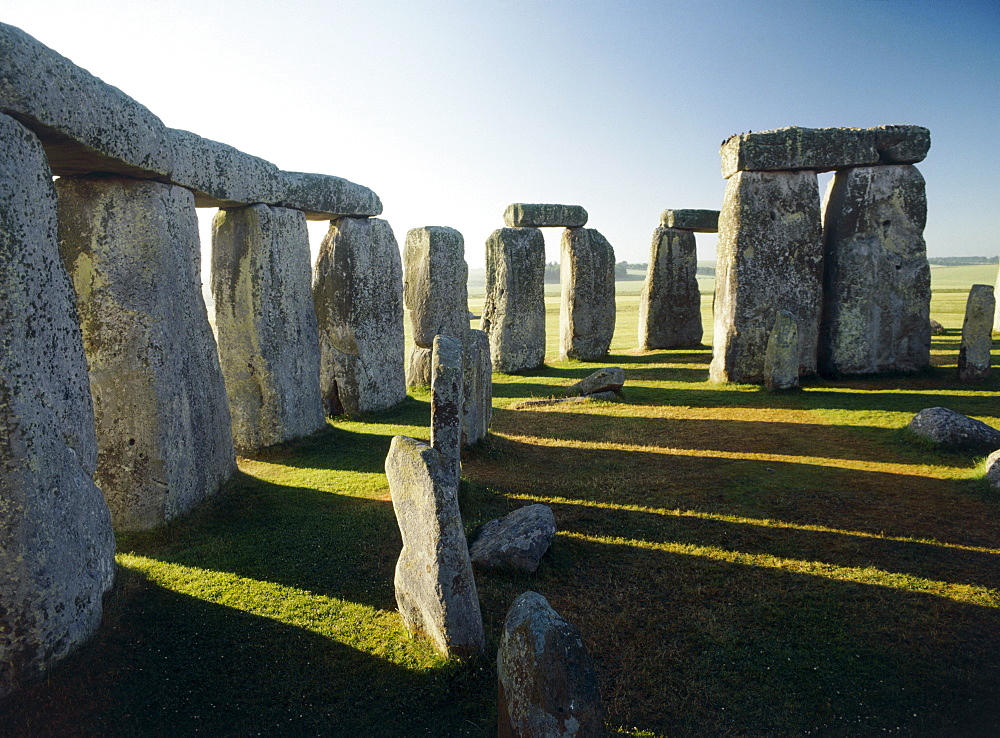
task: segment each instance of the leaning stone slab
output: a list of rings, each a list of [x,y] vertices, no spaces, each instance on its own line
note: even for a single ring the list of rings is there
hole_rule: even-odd
[[[108,500],[116,530],[141,530],[156,527],[184,513],[218,491],[236,469],[230,415],[216,346],[200,290],[200,247],[193,195],[185,189],[146,180],[98,176],[58,179],[60,247],[76,289],[95,411],[99,451],[96,480]]]
[[[518,736],[574,736],[581,738],[605,735],[602,704],[593,663],[583,643],[579,631],[554,611],[540,594],[528,591],[519,596],[509,610],[504,625],[497,656],[498,688],[498,735],[502,738]]]
[[[995,310],[995,302],[992,286],[977,284],[972,286],[968,298],[963,324],[961,345],[958,361],[958,376],[960,380],[968,382],[983,381],[989,378],[991,373],[992,323]]]
[[[739,172],[729,179],[720,218],[714,313],[714,341],[710,378],[718,382],[763,383],[766,344],[778,310],[786,310],[797,317],[800,350],[799,373],[805,375],[815,373],[822,294],[823,253],[817,177],[814,172]]]
[[[545,356],[545,318],[544,285],[545,253],[542,232],[536,228],[501,228],[492,233],[486,243],[486,297],[482,318],[482,328],[489,336],[492,362],[494,370],[504,373],[536,368],[543,363]]]
[[[196,207],[236,207],[249,203],[275,203],[284,194],[280,172],[275,165],[222,143],[210,140],[184,130],[168,129],[168,135],[172,150],[171,180],[194,191]]]
[[[874,133],[875,139],[875,148],[879,153],[881,162],[885,164],[911,164],[921,162],[926,156],[930,147],[930,133],[928,129],[920,126],[908,125],[883,125],[867,129]]]
[[[248,452],[311,434],[325,427],[319,382],[320,355],[317,322],[312,298],[309,243],[304,213],[295,210],[258,205],[219,211],[213,220],[212,269],[211,283],[214,300],[219,355],[231,411],[234,443],[238,450]]]
[[[396,567],[394,581],[397,607],[409,632],[428,636],[440,652],[447,656],[467,657],[481,651],[485,645],[480,607],[457,499],[457,489],[446,459],[427,444],[404,436],[394,436],[385,465],[392,502],[403,544]]]
[[[824,309],[819,348],[819,369],[826,375],[921,371],[930,364],[930,272],[923,235],[927,208],[924,180],[917,169],[909,164],[854,168],[837,173],[830,184],[824,208]]]
[[[507,207],[504,214],[504,224],[509,227],[581,227],[585,225],[588,219],[588,213],[583,207],[572,205],[513,203]]]
[[[555,539],[556,529],[554,516],[550,507],[543,504],[534,504],[518,509],[502,518],[494,519],[483,525],[476,539],[470,547],[470,557],[473,565],[486,569],[513,569],[532,573],[536,571],[541,560]]]
[[[623,369],[619,367],[606,367],[596,371],[565,389],[562,393],[567,397],[578,397],[591,395],[604,392],[620,392],[625,382],[625,374]]]
[[[980,421],[942,407],[935,407],[922,410],[911,420],[907,427],[917,436],[928,441],[944,451],[973,454],[988,454],[1000,448],[1000,431]]]
[[[460,338],[469,328],[467,283],[468,269],[464,256],[464,239],[457,230],[446,227],[425,227],[408,230],[403,253],[403,288],[404,306],[409,311],[414,343],[419,347],[430,347],[436,335],[442,334]]]
[[[874,164],[879,161],[879,154],[875,147],[875,133],[869,129],[845,128],[824,128],[814,129],[792,126],[779,129],[734,135],[724,141],[720,152],[723,178],[728,178],[741,171],[783,171],[806,170],[823,171]]]
[[[462,447],[470,446],[484,439],[487,435],[492,416],[492,365],[490,355],[489,337],[482,331],[469,329],[463,337],[464,361],[464,394],[462,432]]]
[[[304,211],[308,220],[331,220],[344,216],[379,216],[382,212],[382,203],[377,194],[368,188],[340,177],[322,174],[281,171],[279,175],[283,193],[275,204]]]
[[[561,244],[561,266],[560,357],[588,361],[599,361],[607,355],[614,332],[616,317],[615,282],[615,257],[613,248],[604,236],[594,229],[582,228],[566,228],[563,233]]]
[[[638,330],[640,348],[650,350],[700,345],[703,334],[701,311],[701,297],[697,280],[697,255],[695,238],[692,231],[660,226],[654,231],[650,252],[649,265],[640,296]]]
[[[98,455],[85,358],[71,284],[59,257],[56,197],[42,145],[37,137],[13,119],[0,114],[0,394],[0,638],[0,699],[37,679],[95,632],[102,617],[102,595],[112,586],[115,545],[107,504],[92,478]]]
[[[356,414],[387,409],[401,403],[406,397],[402,292],[402,271],[399,250],[390,225],[385,220],[345,217],[331,222],[315,266],[313,286],[314,304],[319,325],[321,357],[320,383],[325,412],[329,415]]]
[[[454,486],[457,491],[461,464],[460,457],[464,401],[464,371],[463,358],[464,348],[460,340],[449,336],[439,335],[434,337],[432,352],[431,412],[431,445],[441,456],[450,470]]]
[[[719,211],[711,210],[687,209],[665,209],[661,215],[660,222],[662,227],[705,233],[717,233],[718,227]]]
[[[771,333],[768,339],[765,361],[765,385],[768,390],[777,391],[791,389],[799,386],[799,351],[796,319],[790,312],[783,310],[777,312]]]

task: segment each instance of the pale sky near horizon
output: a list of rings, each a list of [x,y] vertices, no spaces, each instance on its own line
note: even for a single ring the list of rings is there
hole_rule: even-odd
[[[994,222],[1000,199],[997,123],[1000,118],[1000,2],[969,0],[802,0],[627,2],[580,0],[470,2],[378,0],[200,0],[5,0],[0,19],[21,29],[150,108],[166,124],[229,144],[288,169],[339,175],[375,189],[400,244],[410,227],[448,225],[464,233],[469,266],[482,267],[485,241],[510,201],[582,204],[622,261],[646,262],[651,235],[663,208],[720,208],[725,184],[719,169],[718,144],[730,134],[793,125],[813,127],[914,123],[931,129],[932,149],[920,168],[927,182],[929,213],[926,237],[930,256],[996,255],[1000,250]],[[699,235],[699,259],[714,259],[715,237]],[[558,230],[548,233],[548,260],[558,260]],[[324,228],[312,227],[314,241]]]

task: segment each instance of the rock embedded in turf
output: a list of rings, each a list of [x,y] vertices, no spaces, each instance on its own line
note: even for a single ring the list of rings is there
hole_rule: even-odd
[[[699,346],[703,336],[700,293],[697,280],[697,257],[695,237],[691,231],[661,226],[654,230],[647,273],[640,295],[638,330],[640,347],[644,350]]]
[[[464,255],[464,239],[457,230],[445,227],[425,227],[408,230],[403,251],[403,284],[404,306],[409,312],[414,343],[419,347],[430,347],[436,335],[442,334],[460,338],[469,328],[467,284],[468,270]]]
[[[579,631],[552,609],[542,595],[528,590],[516,599],[507,614],[497,654],[498,693],[498,734],[501,738],[519,736],[559,736],[596,737],[605,735],[602,703],[593,663],[584,645]]]
[[[995,450],[987,458],[985,463],[986,471],[985,478],[994,489],[1000,489],[1000,450]]]
[[[995,301],[993,289],[990,285],[977,284],[972,286],[968,296],[962,331],[961,346],[958,361],[958,376],[960,381],[969,382],[986,381],[991,375],[992,326],[995,309]]]
[[[560,357],[590,362],[602,360],[607,354],[614,333],[616,317],[615,284],[615,258],[613,248],[604,236],[594,229],[582,228],[566,228],[563,233],[561,243],[561,256]]]
[[[551,508],[543,504],[534,504],[516,510],[502,518],[492,520],[483,525],[476,539],[472,544],[469,551],[473,565],[486,569],[513,569],[532,573],[536,571],[541,559],[549,549],[556,536],[555,519]]]
[[[911,420],[907,428],[917,436],[945,451],[969,454],[988,454],[1000,448],[1000,431],[980,421],[942,407],[934,407],[922,410]]]
[[[943,335],[947,332],[943,325],[934,319],[930,319],[929,323],[931,335]]]
[[[716,233],[718,229],[719,211],[699,209],[666,209],[661,213],[660,222],[662,227],[703,233]]]
[[[505,225],[509,227],[582,227],[587,223],[588,213],[583,207],[572,205],[513,203],[506,208],[504,215]]]
[[[487,436],[492,417],[492,365],[490,355],[489,337],[482,331],[470,329],[463,335],[464,391],[462,431],[462,447],[470,446],[482,440]]]
[[[619,367],[606,367],[596,371],[565,389],[562,393],[567,397],[576,397],[587,396],[605,392],[620,392],[625,382],[625,374],[623,369]]]
[[[459,481],[461,464],[460,459],[464,396],[463,382],[464,378],[463,345],[459,339],[439,334],[433,338],[431,396],[431,446],[442,456],[449,468],[456,491]]]
[[[912,125],[882,125],[867,129],[874,133],[875,140],[874,145],[880,156],[880,162],[887,164],[913,164],[922,161],[926,156],[930,147],[930,131],[924,127]]]
[[[875,132],[869,129],[847,128],[823,128],[815,129],[792,126],[785,128],[733,135],[724,142],[720,151],[723,178],[729,178],[738,172],[785,171],[805,170],[822,171],[875,164],[880,158],[875,146]]]
[[[771,333],[768,339],[765,361],[765,385],[768,390],[776,391],[792,389],[799,386],[798,361],[798,336],[796,319],[789,311],[782,310],[777,313]]]

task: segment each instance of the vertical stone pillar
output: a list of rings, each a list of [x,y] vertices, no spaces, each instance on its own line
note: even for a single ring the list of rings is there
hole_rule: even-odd
[[[644,350],[697,346],[702,341],[701,298],[697,281],[697,257],[695,236],[692,231],[660,226],[653,233],[647,275],[640,294],[639,313],[639,345]]]
[[[713,381],[763,383],[766,344],[778,310],[786,310],[798,317],[799,374],[815,373],[820,316],[823,258],[822,249],[820,207],[816,174],[811,171],[738,171],[729,178],[720,217],[715,302],[713,358],[709,374]]]
[[[91,478],[97,464],[97,444],[85,359],[71,285],[58,253],[56,197],[44,151],[37,137],[10,117],[0,115],[0,392],[0,699],[39,677],[97,631],[102,615],[102,596],[113,583],[115,545],[108,506]]]
[[[312,434],[325,426],[319,387],[319,339],[311,288],[311,268],[305,214],[300,211],[263,205],[219,210],[213,222],[212,267],[212,290],[215,304],[219,354],[231,411],[235,447],[246,452]]]
[[[963,324],[961,345],[958,362],[958,376],[961,381],[974,382],[989,379],[991,373],[992,321],[996,306],[992,288],[988,285],[977,284],[972,286],[968,298]]]
[[[826,375],[921,371],[930,363],[930,272],[923,235],[927,208],[924,179],[913,165],[882,165],[841,170],[830,183],[824,210],[825,259],[823,313],[819,354],[819,369]]]
[[[96,478],[107,499],[117,529],[143,530],[168,522],[217,492],[235,470],[230,415],[215,342],[200,289],[200,248],[193,195],[185,189],[150,181],[117,177],[86,176],[58,179],[60,247],[76,290],[96,418],[99,453]]]
[[[482,329],[488,334],[493,368],[498,372],[509,373],[539,367],[545,360],[545,315],[544,290],[545,247],[541,229],[532,227],[506,227],[494,231],[486,242],[486,298],[482,319]]]
[[[313,296],[319,326],[321,358],[320,383],[324,407],[327,415],[354,414],[389,409],[406,398],[403,320],[402,269],[398,245],[388,222],[374,218],[343,217],[333,221],[321,247],[314,271]]]
[[[492,414],[492,368],[489,339],[485,332],[478,330],[469,330],[464,336],[464,391],[465,395],[463,407],[462,442],[463,447],[473,445],[487,436]]]
[[[603,235],[595,229],[576,227],[564,229],[561,242],[561,268],[560,357],[589,361],[598,361],[607,355],[614,332],[616,316],[615,289],[615,257],[613,248]]]
[[[433,338],[433,347],[431,395],[431,445],[441,456],[452,478],[456,491],[458,487],[461,466],[460,459],[464,396],[463,346],[460,340],[440,334]]]
[[[797,322],[795,317],[787,311],[782,310],[777,313],[767,344],[765,363],[765,385],[768,390],[777,391],[799,387],[799,372]]]
[[[996,306],[994,314],[993,324],[992,328],[993,332],[1000,332],[1000,270],[998,270],[996,285],[994,289],[994,298]]]

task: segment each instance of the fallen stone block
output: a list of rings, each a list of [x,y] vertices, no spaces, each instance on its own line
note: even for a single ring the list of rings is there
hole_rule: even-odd
[[[995,489],[1000,490],[1000,449],[994,451],[987,457],[985,465],[986,469],[985,480]]]
[[[972,286],[968,297],[963,324],[961,344],[958,361],[958,377],[960,381],[969,382],[986,381],[991,375],[992,324],[996,306],[992,286],[977,284]]]
[[[1000,431],[980,421],[942,407],[934,407],[919,411],[906,427],[916,435],[943,450],[951,452],[984,455],[1000,448]]]
[[[606,357],[614,333],[616,317],[615,278],[615,255],[611,244],[595,229],[579,228],[566,228],[563,233],[561,244],[561,266],[560,357],[588,361],[598,361]]]
[[[651,350],[700,345],[703,335],[701,311],[701,297],[697,280],[697,255],[695,238],[692,231],[660,226],[653,234],[647,275],[640,294],[638,329],[639,346],[644,350]]]
[[[616,393],[620,392],[625,382],[625,374],[623,369],[619,367],[606,367],[596,371],[565,389],[562,393],[568,397],[587,396],[610,391]]]
[[[513,569],[532,573],[536,571],[541,560],[555,539],[556,532],[555,519],[551,508],[543,504],[534,504],[516,510],[502,518],[492,520],[483,525],[476,539],[470,547],[470,557],[473,565],[488,569]]]
[[[515,203],[507,207],[504,214],[504,224],[509,227],[582,227],[587,223],[588,213],[583,207],[571,205]]]
[[[815,129],[792,126],[779,129],[733,135],[724,142],[720,151],[723,177],[728,179],[738,172],[813,170],[822,171],[875,164],[880,158],[875,146],[875,133],[870,129],[846,128],[821,128]]]
[[[945,335],[947,332],[943,325],[934,319],[929,320],[930,331],[931,335]]]
[[[662,227],[704,233],[717,233],[718,227],[719,211],[699,209],[667,209],[662,212],[660,220]]]

